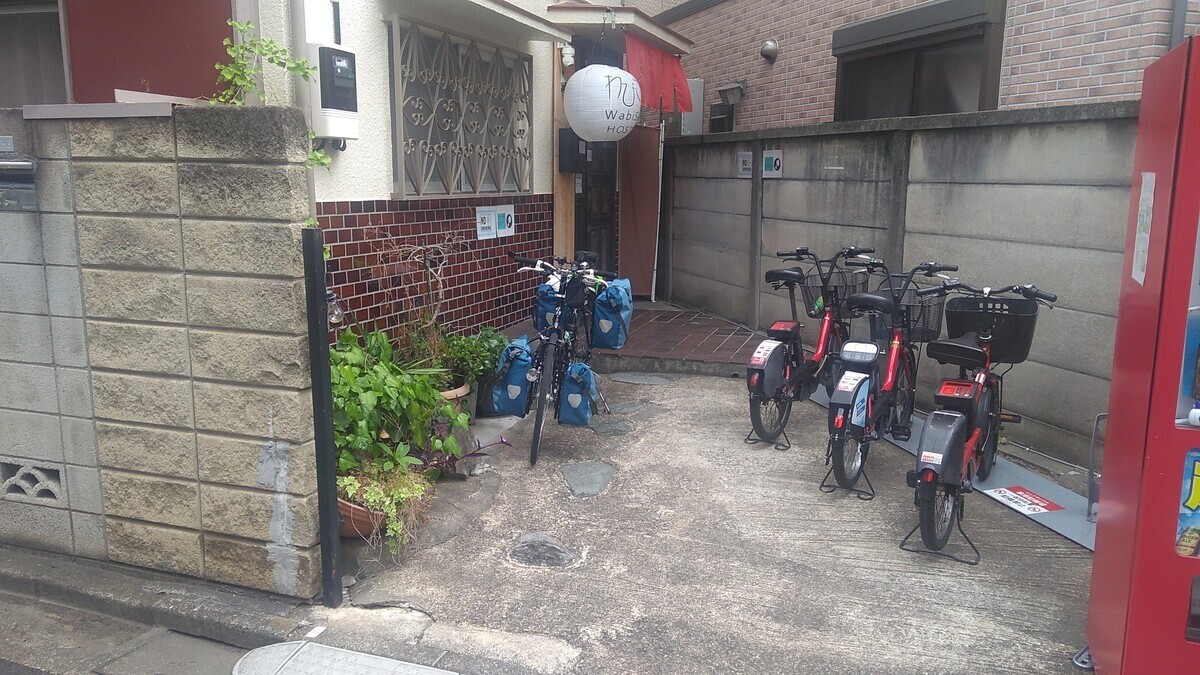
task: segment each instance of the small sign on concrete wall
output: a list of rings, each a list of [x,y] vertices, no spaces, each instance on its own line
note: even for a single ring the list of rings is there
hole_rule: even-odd
[[[478,207],[476,210],[477,239],[482,240],[489,239],[493,239],[497,237],[497,207]]]
[[[739,152],[737,155],[738,168],[737,175],[738,178],[752,178],[753,164],[753,152]]]
[[[505,237],[512,236],[515,232],[515,210],[513,205],[495,206],[496,216],[496,228],[498,237]]]
[[[783,152],[780,148],[776,150],[765,150],[763,154],[763,178],[782,178],[783,168]]]

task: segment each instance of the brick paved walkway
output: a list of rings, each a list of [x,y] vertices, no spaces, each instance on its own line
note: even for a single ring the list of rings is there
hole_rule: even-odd
[[[619,354],[623,356],[664,358],[715,363],[746,363],[762,337],[742,327],[697,311],[675,308],[659,304],[653,309],[635,308],[630,338]]]

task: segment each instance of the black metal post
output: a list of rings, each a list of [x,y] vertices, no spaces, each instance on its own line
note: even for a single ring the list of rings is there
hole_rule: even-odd
[[[316,465],[322,571],[322,592],[323,604],[328,607],[339,607],[343,600],[343,591],[340,570],[340,522],[337,504],[336,471],[337,467],[332,422],[332,396],[330,375],[328,309],[326,302],[325,266],[322,231],[315,228],[305,228],[302,233],[306,291],[316,455]]]

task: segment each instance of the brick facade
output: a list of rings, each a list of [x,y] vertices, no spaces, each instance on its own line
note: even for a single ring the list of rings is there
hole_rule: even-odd
[[[1142,70],[1166,52],[1169,43],[1172,0],[1018,0],[1009,3],[1006,19],[1000,97],[1000,106],[1004,108],[1131,99],[1139,98]]]
[[[832,31],[847,23],[920,4],[927,0],[835,0],[819,3],[766,0],[728,0],[671,23],[670,27],[694,42],[692,53],[681,59],[687,76],[705,78],[704,127],[708,131],[708,106],[720,102],[716,87],[743,79],[748,81],[745,97],[736,110],[736,131],[829,122],[833,120],[837,61],[831,53]],[[1139,98],[1142,69],[1167,51],[1173,0],[1009,0],[1006,14],[1000,92],[1000,109]],[[779,59],[772,66],[758,55],[760,44],[770,37],[780,41]],[[1200,25],[1200,0],[1190,0],[1186,33],[1193,34]]]
[[[323,202],[317,204],[318,220],[333,255],[328,262],[332,287],[358,321],[385,329],[394,335],[402,324],[419,314],[422,300],[410,285],[415,277],[387,265],[386,245],[443,242],[448,236],[463,239],[462,250],[452,256],[446,274],[446,294],[439,320],[449,331],[470,331],[484,325],[505,329],[529,317],[538,280],[537,274],[521,273],[506,253],[511,250],[525,256],[543,259],[551,255],[552,231],[552,194],[534,194],[460,198]],[[476,240],[475,207],[514,204],[517,232],[510,237],[487,240]]]

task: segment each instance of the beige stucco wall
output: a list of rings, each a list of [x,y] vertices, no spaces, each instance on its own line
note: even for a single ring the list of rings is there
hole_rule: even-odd
[[[347,141],[346,151],[328,150],[333,160],[328,170],[315,170],[315,197],[317,201],[388,199],[393,197],[392,108],[389,79],[387,18],[394,16],[493,44],[512,51],[531,55],[533,63],[533,193],[551,193],[553,162],[552,152],[553,44],[548,42],[528,42],[496,30],[495,26],[463,21],[451,9],[412,12],[402,0],[363,0],[340,3],[342,47],[355,52],[358,78],[359,139]],[[331,40],[332,11],[328,2],[310,3],[307,20],[286,0],[259,0],[259,16],[263,34],[294,50],[300,30],[293,28],[306,21],[308,40]],[[277,68],[264,77],[268,100],[272,104],[303,104],[303,93]]]

